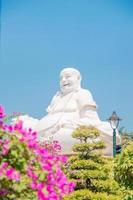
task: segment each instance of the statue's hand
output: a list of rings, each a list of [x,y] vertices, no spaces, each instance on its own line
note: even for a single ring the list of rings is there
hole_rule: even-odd
[[[62,122],[61,121],[60,128],[69,128],[73,129],[77,127],[76,126],[75,122],[70,120],[65,120],[67,121]]]
[[[69,120],[65,120],[67,121],[62,121],[59,123],[57,124],[59,125],[57,125],[53,128],[52,133],[53,134],[59,131],[60,129],[65,128],[75,129],[77,126],[77,124]]]

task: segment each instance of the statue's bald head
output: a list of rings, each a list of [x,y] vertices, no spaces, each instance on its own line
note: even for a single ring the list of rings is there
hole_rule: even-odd
[[[81,80],[81,74],[80,73],[77,69],[73,68],[63,68],[65,69],[61,70],[60,75],[60,77],[64,74],[68,73],[72,75],[76,75],[78,80]]]
[[[60,87],[62,92],[64,93],[68,93],[76,90],[80,88],[81,77],[80,73],[77,69],[73,68],[64,68],[60,73]]]

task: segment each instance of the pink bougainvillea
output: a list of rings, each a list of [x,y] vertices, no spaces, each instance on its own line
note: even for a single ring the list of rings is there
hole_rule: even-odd
[[[0,119],[2,119],[6,116],[5,111],[2,105],[0,105]]]
[[[0,186],[0,192],[2,200],[4,200],[8,194],[8,199],[12,199],[12,197],[15,199],[19,198],[20,199],[28,198],[28,194],[34,200],[61,200],[63,196],[72,192],[74,187],[74,183],[69,182],[66,176],[62,170],[62,167],[65,163],[67,159],[66,156],[62,156],[57,153],[60,151],[60,146],[57,140],[52,143],[38,143],[37,138],[37,134],[33,129],[24,130],[22,121],[18,121],[15,125],[8,125],[4,123],[5,112],[2,106],[0,106],[0,175],[1,179]]]

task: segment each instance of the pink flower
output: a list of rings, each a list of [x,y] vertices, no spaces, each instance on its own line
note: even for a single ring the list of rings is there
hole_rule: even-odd
[[[3,162],[1,165],[1,167],[5,168],[9,165],[8,164],[7,162]]]
[[[4,118],[6,115],[5,116],[5,111],[2,105],[0,105],[0,118]]]
[[[9,125],[8,127],[8,131],[11,132],[13,131],[13,126]]]
[[[46,198],[46,197],[42,191],[40,189],[38,192],[38,199],[41,200],[48,200],[48,198]]]
[[[14,130],[21,130],[23,125],[23,121],[19,120],[14,126]]]
[[[0,128],[3,128],[3,121],[0,121]]]
[[[27,171],[27,175],[33,179],[31,180],[36,180],[38,176],[31,170],[33,169],[28,168]]]
[[[14,181],[23,181],[23,175],[27,176],[29,180],[26,187],[30,186],[31,190],[35,191],[38,197],[38,200],[61,200],[64,195],[69,193],[73,191],[74,185],[73,183],[69,182],[66,176],[61,168],[63,164],[67,162],[67,157],[59,155],[60,147],[59,141],[55,141],[50,143],[45,142],[40,144],[37,140],[37,133],[31,129],[27,130],[23,128],[23,124],[21,120],[16,125],[9,125],[5,124],[4,120],[0,120],[0,127],[2,130],[2,138],[0,138],[0,144],[2,148],[0,150],[0,157],[1,161],[0,170],[1,182],[6,178],[10,180],[11,186],[13,188]],[[15,151],[20,145],[25,150],[21,152],[19,149],[19,154],[20,158],[24,155],[24,166],[22,163],[22,170],[17,166],[20,166],[19,159],[14,159],[13,154],[11,158],[7,154],[11,152],[14,147],[11,143],[15,140],[16,145],[15,146]],[[5,115],[2,105],[0,108],[0,119]],[[9,162],[1,162],[5,160]],[[16,169],[12,168],[16,165]],[[18,169],[19,171],[15,170]],[[19,174],[22,173],[22,175]],[[42,177],[41,175],[42,172]]]
[[[37,190],[37,183],[35,181],[31,181],[33,182],[30,184],[30,186],[33,190]]]
[[[7,170],[5,174],[8,178],[9,180],[13,180],[20,181],[20,176],[19,172],[13,169],[14,168],[11,168],[7,169]]]
[[[7,155],[9,151],[8,148],[4,147],[2,149],[1,155],[6,156]]]
[[[0,153],[4,156],[8,154],[9,149],[9,145],[10,141],[9,140],[5,140],[4,142],[3,140],[2,152]]]

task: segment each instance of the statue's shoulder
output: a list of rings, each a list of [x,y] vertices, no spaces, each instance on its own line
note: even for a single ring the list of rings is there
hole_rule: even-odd
[[[77,92],[77,96],[83,97],[88,96],[92,96],[91,92],[90,91],[86,89],[80,88]]]
[[[84,108],[82,107],[86,106],[90,105],[88,106],[92,105],[96,106],[96,104],[93,99],[91,92],[89,90],[81,88],[77,93],[76,99],[80,108]]]

